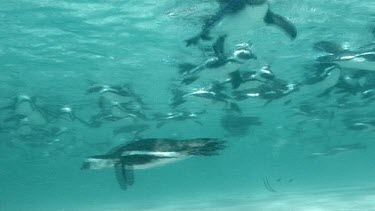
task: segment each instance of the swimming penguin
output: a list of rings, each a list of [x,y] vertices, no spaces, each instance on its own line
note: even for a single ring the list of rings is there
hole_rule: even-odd
[[[102,110],[100,111],[110,113],[116,116],[126,116],[130,115],[134,117],[135,118],[139,118],[144,120],[148,120],[146,114],[142,111],[149,109],[145,106],[139,104],[132,100],[124,102],[120,102],[112,100],[108,100],[108,99],[102,96],[98,99],[98,107]]]
[[[295,39],[297,35],[296,27],[289,21],[286,18],[271,11],[267,0],[216,0],[219,4],[219,11],[215,14],[206,19],[204,24],[199,34],[185,41],[187,46],[194,44],[197,44],[201,39],[206,40],[210,39],[210,33],[214,31],[221,35],[227,35],[236,43],[241,43],[248,40],[246,38],[246,33],[249,29],[267,24],[276,26],[282,29],[291,39]]]
[[[330,156],[335,155],[339,153],[350,151],[358,150],[362,150],[367,148],[367,146],[361,143],[353,143],[355,144],[350,144],[338,145],[327,148],[325,151],[321,152],[314,153],[309,156],[311,158],[315,158],[323,156]]]
[[[207,60],[202,64],[200,65],[196,65],[188,63],[184,63],[180,65],[179,66],[179,71],[183,76],[188,74],[189,75],[195,74],[200,72],[201,71],[206,68],[217,68],[224,65],[228,62],[227,57],[225,54],[224,48],[224,44],[226,36],[227,35],[221,35],[215,42],[212,47],[215,56]]]
[[[226,89],[225,88],[222,83],[216,82],[214,82],[209,85],[210,86],[200,88],[188,93],[184,94],[184,98],[191,96],[194,96],[202,98],[209,99],[215,102],[224,102],[227,106],[228,100],[232,97],[222,92]]]
[[[131,86],[129,84],[117,85],[102,85],[94,83],[86,90],[86,94],[98,93],[102,94],[109,93],[122,97],[129,97],[133,99],[138,103],[142,105],[144,105],[145,104],[141,97],[135,93]]]
[[[229,82],[232,86],[233,90],[239,88],[241,84],[251,81],[264,82],[267,80],[273,80],[275,77],[274,73],[271,71],[270,66],[264,66],[258,71],[243,71],[237,70],[232,72],[228,74],[229,77],[226,82]]]
[[[317,61],[321,63],[335,64],[341,68],[353,69],[357,69],[369,71],[375,71],[375,45],[370,45],[362,47],[356,50],[350,50],[346,49],[341,45],[337,43],[328,41],[321,41],[314,44],[314,49],[330,54],[328,55],[317,57]]]
[[[252,52],[251,47],[248,43],[239,44],[237,49],[230,53],[225,52],[224,44],[226,35],[221,35],[215,42],[212,47],[214,54],[214,56],[206,60],[203,64],[199,65],[195,65],[190,63],[184,63],[179,65],[179,72],[183,78],[182,84],[188,85],[195,81],[200,77],[196,75],[205,69],[217,69],[224,66],[227,68],[235,69],[239,68],[238,64],[239,65],[243,64],[251,59],[257,59],[256,55]]]
[[[338,66],[334,64],[326,63],[316,63],[314,64],[305,68],[309,70],[308,71],[305,75],[305,78],[303,82],[301,83],[308,85],[316,84],[325,80],[332,75],[332,72],[337,71],[336,74],[337,74],[336,81],[338,81],[341,74],[341,72]]]
[[[154,120],[158,121],[157,128],[160,128],[168,122],[171,121],[184,121],[190,119],[191,119],[196,123],[202,126],[204,125],[197,119],[199,117],[197,116],[203,114],[207,111],[195,112],[181,111],[177,111],[175,112],[169,112],[165,114],[164,113],[160,113],[154,114],[154,116],[153,120]]]
[[[27,95],[18,95],[12,99],[12,101],[10,104],[0,108],[0,110],[11,110],[17,112],[17,110],[21,110],[34,111],[37,107],[35,103],[36,99],[36,97],[31,97]],[[21,107],[23,108],[20,108]]]
[[[238,91],[233,91],[234,100],[235,99],[241,101],[252,97],[256,97],[258,98],[267,100],[266,104],[270,103],[272,101],[286,96],[290,94],[299,90],[299,84],[295,83],[290,83],[280,79],[274,79],[270,80],[266,80],[258,86],[256,87]]]
[[[87,157],[84,161],[81,169],[93,169],[114,168],[117,181],[122,189],[126,190],[128,186],[132,185],[134,181],[133,169],[143,169],[150,168],[177,161],[196,155],[203,156],[210,156],[217,155],[219,151],[225,148],[225,141],[212,138],[200,138],[183,140],[156,138],[150,138],[148,139],[139,139],[114,148],[104,155],[98,155]]]
[[[343,119],[344,123],[349,130],[357,131],[374,132],[375,132],[375,119],[364,118],[362,119],[354,119],[350,118],[348,119]]]
[[[88,124],[89,127],[98,127],[102,125],[103,123],[108,122],[114,122],[119,121],[125,119],[132,118],[130,119],[136,120],[136,116],[129,114],[121,116],[117,116],[107,111],[103,111],[91,117],[90,121]]]
[[[169,100],[170,104],[171,107],[174,108],[188,101],[185,99],[191,96],[193,96],[212,100],[214,102],[222,102],[226,104],[227,106],[228,100],[231,97],[223,92],[225,88],[222,83],[217,82],[213,82],[213,83],[206,87],[199,88],[192,91],[185,91],[178,89],[177,88],[172,90],[173,97]]]

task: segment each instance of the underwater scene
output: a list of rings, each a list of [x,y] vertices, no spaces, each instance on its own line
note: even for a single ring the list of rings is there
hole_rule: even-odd
[[[375,211],[375,0],[96,0],[19,0],[0,2],[0,87],[0,211],[169,211],[180,210],[227,211]]]

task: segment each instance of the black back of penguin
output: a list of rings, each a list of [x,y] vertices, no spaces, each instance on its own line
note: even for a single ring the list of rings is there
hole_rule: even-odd
[[[200,40],[209,40],[213,37],[210,37],[210,31],[220,22],[227,16],[233,15],[239,13],[244,10],[248,7],[254,7],[253,13],[258,9],[254,6],[259,6],[263,5],[268,4],[268,0],[217,0],[219,7],[219,11],[206,19],[199,34],[191,38],[186,40],[186,46],[194,45],[198,44]],[[268,25],[272,25],[278,27],[288,35],[293,41],[297,36],[297,29],[287,18],[272,12],[269,8],[262,18],[264,23]]]

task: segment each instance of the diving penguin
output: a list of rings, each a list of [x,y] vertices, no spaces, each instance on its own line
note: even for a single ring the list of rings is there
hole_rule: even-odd
[[[210,33],[214,32],[220,35],[228,35],[229,38],[237,44],[248,41],[246,38],[246,32],[253,27],[258,27],[264,25],[273,25],[282,29],[291,39],[295,39],[297,36],[297,29],[291,22],[284,17],[275,13],[270,10],[270,6],[268,0],[217,0],[219,7],[219,11],[215,14],[206,19],[199,34],[187,40],[185,45],[189,46],[197,43],[201,40],[211,40]],[[231,41],[230,44],[234,44]]]
[[[139,139],[114,148],[104,155],[98,155],[87,157],[84,161],[81,169],[91,169],[114,168],[117,181],[123,190],[134,183],[133,169],[143,169],[150,168],[177,161],[196,155],[207,156],[217,155],[219,151],[225,147],[225,142],[221,140],[212,138],[200,138],[183,140],[156,138],[151,138],[147,139]]]

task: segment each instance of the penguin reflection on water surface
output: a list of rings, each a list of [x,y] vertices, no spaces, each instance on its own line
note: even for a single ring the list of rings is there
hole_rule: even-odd
[[[104,155],[98,155],[87,157],[84,161],[81,169],[93,169],[114,168],[117,181],[123,190],[134,183],[133,169],[146,169],[181,160],[195,155],[208,156],[218,155],[219,151],[225,148],[225,141],[212,138],[201,138],[182,140],[155,138],[151,138],[149,139],[142,139],[136,140],[114,148]]]
[[[199,43],[199,40],[207,40],[211,39],[210,34],[228,35],[228,38],[236,42],[236,44],[246,41],[248,39],[242,40],[247,31],[250,29],[264,25],[273,25],[280,28],[292,39],[296,38],[297,34],[296,27],[284,17],[274,13],[270,10],[270,6],[268,0],[217,0],[219,7],[219,11],[215,14],[206,19],[199,34],[185,41],[187,46]],[[237,34],[237,37],[234,35]]]

